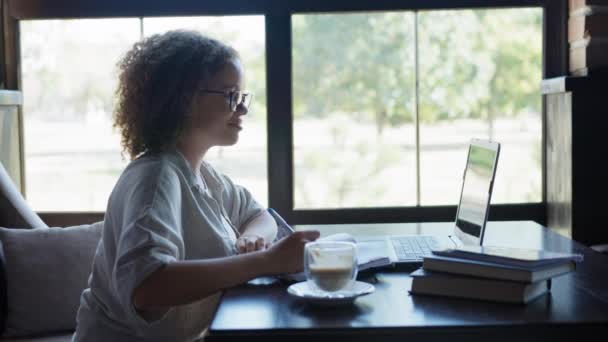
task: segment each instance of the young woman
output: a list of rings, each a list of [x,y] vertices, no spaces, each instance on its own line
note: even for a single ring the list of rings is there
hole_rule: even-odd
[[[243,127],[243,116],[247,114],[251,96],[245,92],[243,69],[236,51],[220,42],[189,31],[171,31],[161,35],[154,35],[134,45],[121,62],[115,125],[121,132],[123,149],[133,158],[115,185],[108,203],[101,241],[96,252],[88,288],[82,294],[73,341],[194,341],[203,335],[217,303],[219,291],[259,276],[301,271],[303,267],[303,248],[305,243],[316,239],[320,234],[316,231],[297,232],[273,244],[277,228],[273,219],[246,189],[235,184],[203,160],[210,147],[235,144]]]

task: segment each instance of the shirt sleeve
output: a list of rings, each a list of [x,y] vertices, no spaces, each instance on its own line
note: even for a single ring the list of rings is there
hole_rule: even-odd
[[[264,212],[265,208],[255,200],[252,194],[244,187],[236,184],[228,177],[224,175],[220,175],[225,186],[224,197],[224,205],[231,221],[241,233],[245,225],[254,218]]]
[[[179,180],[177,176],[161,172],[156,181],[151,182],[148,189],[141,191],[135,191],[127,198],[123,199],[124,206],[122,230],[117,243],[115,263],[112,276],[113,286],[121,305],[132,321],[134,327],[139,331],[146,329],[152,324],[164,318],[170,309],[155,315],[143,315],[135,309],[133,301],[133,292],[143,281],[155,271],[167,264],[184,258],[184,251],[180,213],[181,201]]]

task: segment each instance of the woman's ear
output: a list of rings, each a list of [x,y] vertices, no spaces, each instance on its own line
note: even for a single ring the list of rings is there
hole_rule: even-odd
[[[187,110],[186,110],[185,114],[185,118],[187,119],[191,119],[199,106],[199,98],[198,94],[194,94],[194,95],[191,100]]]

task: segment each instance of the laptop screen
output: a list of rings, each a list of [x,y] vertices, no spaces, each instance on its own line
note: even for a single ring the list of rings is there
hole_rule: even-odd
[[[456,234],[463,243],[480,245],[483,238],[483,231],[486,223],[495,171],[499,150],[499,144],[493,142],[474,140],[470,146],[464,176],[461,196],[456,218]]]

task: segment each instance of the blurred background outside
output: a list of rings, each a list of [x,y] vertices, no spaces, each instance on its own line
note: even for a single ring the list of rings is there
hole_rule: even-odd
[[[542,201],[542,125],[540,84],[542,73],[542,8],[384,12],[345,14],[305,14],[292,16],[294,167],[295,205],[297,209],[444,205],[457,203],[469,138],[493,139],[502,143],[492,203],[522,203]],[[119,134],[111,128],[117,78],[116,63],[138,39],[177,28],[197,30],[234,46],[242,56],[247,76],[247,89],[255,94],[252,111],[247,115],[238,145],[212,149],[206,159],[251,191],[262,204],[268,205],[264,16],[216,17],[55,20],[22,21],[20,30],[25,123],[26,187],[28,200],[37,211],[104,211],[110,191],[129,160],[121,155]],[[416,141],[416,117],[420,124],[419,146]],[[416,150],[420,155],[418,183]],[[418,84],[418,100],[416,104],[416,80]]]

